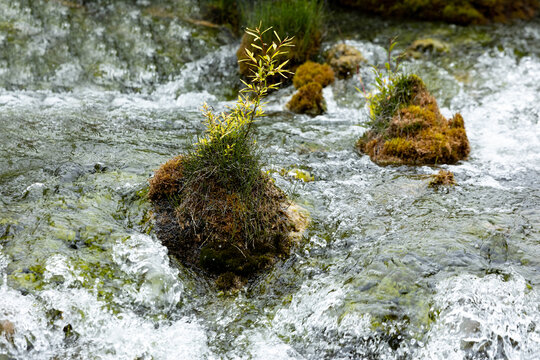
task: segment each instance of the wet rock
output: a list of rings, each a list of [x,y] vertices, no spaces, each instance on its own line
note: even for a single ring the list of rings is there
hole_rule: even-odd
[[[86,173],[84,166],[74,162],[65,162],[60,165],[55,169],[54,174],[56,176],[63,182],[72,182],[78,179],[78,178]]]
[[[326,61],[332,68],[337,77],[341,79],[346,79],[351,77],[356,73],[359,66],[366,61],[359,50],[349,45],[343,44],[337,44],[328,51],[326,57]]]

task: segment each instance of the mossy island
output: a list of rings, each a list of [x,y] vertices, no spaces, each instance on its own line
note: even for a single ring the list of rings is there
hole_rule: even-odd
[[[293,78],[293,84],[298,91],[294,94],[292,98],[287,104],[287,108],[295,113],[306,114],[316,116],[326,112],[327,109],[326,102],[323,97],[323,88],[334,82],[334,73],[331,67],[326,64],[319,64],[308,60],[304,65],[299,66]]]
[[[449,120],[442,115],[435,99],[428,91],[425,84],[417,75],[391,74],[389,80],[385,83],[378,77],[379,91],[376,95],[368,96],[370,115],[369,128],[358,141],[356,146],[359,151],[370,156],[371,160],[381,165],[415,165],[438,164],[453,164],[468,157],[470,149],[464,125],[464,120],[460,114],[456,114]]]
[[[253,130],[253,124],[256,118],[263,115],[261,100],[269,91],[278,87],[279,82],[266,86],[266,78],[274,76],[286,77],[289,72],[277,60],[291,44],[290,38],[280,39],[275,32],[276,42],[269,45],[261,39],[266,32],[258,28],[246,30],[255,45],[261,48],[262,54],[258,55],[248,52],[248,63],[255,71],[249,83],[242,89],[235,106],[222,113],[213,113],[206,105],[203,109],[206,131],[191,147],[187,153],[173,158],[161,166],[150,181],[148,197],[153,204],[157,236],[173,255],[185,265],[198,270],[216,280],[218,287],[223,289],[238,288],[281,258],[288,256],[292,245],[300,238],[307,225],[307,215],[302,209],[290,202],[269,176],[261,170],[261,160]]]

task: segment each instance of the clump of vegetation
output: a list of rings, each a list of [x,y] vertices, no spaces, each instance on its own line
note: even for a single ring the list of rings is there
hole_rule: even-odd
[[[320,115],[326,111],[326,103],[323,97],[322,88],[321,84],[317,82],[311,82],[299,88],[292,98],[287,104],[287,108],[295,113],[306,114],[313,116]]]
[[[326,64],[320,64],[308,61],[298,68],[293,79],[293,84],[298,90],[287,104],[287,108],[292,111],[297,113],[308,114],[314,116],[319,115],[326,112],[326,103],[323,97],[322,88],[334,82],[334,74],[332,69]]]
[[[366,11],[389,17],[398,17],[415,18],[425,20],[439,20],[461,24],[480,24],[492,21],[503,22],[513,18],[528,19],[534,17],[540,5],[539,0],[444,0],[412,0],[408,1],[390,0],[339,0],[340,4],[357,8]]]
[[[359,66],[366,61],[359,50],[351,46],[344,44],[337,44],[328,51],[326,55],[326,59],[328,63],[332,68],[339,79],[346,79],[352,77],[356,73]]]
[[[424,83],[418,76],[413,74],[409,75],[399,72],[399,58],[391,58],[391,52],[396,43],[392,40],[388,51],[389,61],[385,64],[386,74],[376,69],[376,94],[365,94],[368,101],[370,116],[370,120],[365,124],[370,129],[357,141],[357,147],[360,152],[368,154],[372,160],[380,164],[409,164],[413,165],[432,164],[452,164],[467,157],[470,150],[462,116],[458,113],[450,120],[445,119],[440,112],[436,100],[429,93]]]
[[[273,263],[275,259],[288,254],[292,242],[291,232],[298,232],[306,225],[305,216],[300,216],[297,208],[288,201],[285,195],[261,169],[258,147],[254,134],[253,124],[256,118],[264,115],[262,99],[270,90],[277,88],[279,84],[267,85],[267,78],[273,76],[286,77],[289,73],[285,68],[286,62],[281,63],[277,60],[292,43],[290,38],[281,39],[274,31],[275,41],[269,43],[263,40],[268,31],[258,27],[245,32],[251,37],[256,48],[260,48],[262,53],[258,56],[247,50],[247,63],[253,70],[250,83],[245,82],[235,106],[227,112],[216,114],[207,107],[203,108],[206,130],[191,147],[187,154],[175,158],[164,164],[150,181],[149,197],[156,210],[156,227],[158,236],[171,253],[188,265],[202,269],[218,278],[218,286],[225,288],[243,283],[249,277]]]
[[[310,61],[305,62],[305,63],[298,67],[293,78],[293,85],[298,89],[307,84],[313,82],[318,82],[323,88],[330,84],[334,82],[334,73],[330,66],[326,64],[321,64]]]
[[[445,170],[440,170],[437,174],[433,175],[432,174],[432,179],[430,180],[429,185],[431,187],[436,187],[446,185],[455,185],[456,183],[455,178],[454,180],[454,175],[452,172]]]
[[[244,18],[243,22],[251,27],[260,22],[271,25],[276,32],[290,37],[294,36],[292,43],[295,46],[286,54],[290,60],[289,66],[293,69],[313,57],[319,51],[321,40],[321,30],[323,23],[323,8],[324,2],[321,0],[299,0],[295,1],[285,0],[261,0],[252,2],[246,2],[242,11]],[[244,34],[241,45],[237,52],[237,56],[240,61],[240,73],[245,76],[249,76],[251,69],[243,60],[248,59],[246,49],[252,52],[256,56],[261,54],[261,50],[253,46],[249,38]],[[270,34],[264,34],[263,38],[265,42],[269,42]]]

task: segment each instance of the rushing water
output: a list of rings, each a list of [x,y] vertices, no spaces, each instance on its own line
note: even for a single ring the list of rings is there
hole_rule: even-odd
[[[528,23],[464,28],[442,24],[389,22],[334,13],[325,48],[343,40],[361,50],[371,64],[384,62],[386,40],[399,32],[404,45],[419,37],[437,36],[452,45],[449,54],[428,54],[403,66],[424,78],[446,115],[462,112],[472,148],[469,160],[446,168],[455,173],[459,186],[436,190],[427,187],[427,175],[437,172],[440,167],[381,167],[355,152],[353,144],[365,129],[357,125],[366,118],[364,98],[355,90],[358,80],[338,81],[325,91],[329,113],[313,118],[283,111],[293,91],[290,87],[270,95],[267,116],[258,123],[259,140],[276,183],[311,213],[312,223],[301,244],[288,259],[238,293],[224,293],[171,259],[153,233],[145,193],[149,176],[163,162],[182,151],[201,128],[199,106],[205,101],[218,110],[225,106],[238,87],[235,52],[238,42],[227,30],[202,27],[194,23],[198,10],[187,1],[103,1],[82,6],[77,2],[5,0],[0,2],[0,319],[12,322],[16,332],[0,334],[0,359],[322,359],[537,359],[540,347],[540,18]],[[304,182],[293,177],[295,168],[310,172],[315,181]],[[374,78],[368,65],[360,70],[366,84]]]

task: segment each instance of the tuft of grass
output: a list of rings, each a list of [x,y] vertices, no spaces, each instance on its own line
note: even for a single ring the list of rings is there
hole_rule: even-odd
[[[303,63],[315,55],[319,50],[321,39],[321,30],[324,20],[324,1],[320,0],[259,0],[257,1],[244,1],[241,6],[243,17],[242,23],[252,26],[261,22],[273,28],[277,33],[294,38],[293,42],[294,47],[290,49],[288,56],[291,60],[291,65],[296,66]],[[242,50],[247,44],[243,44],[238,54],[240,59],[244,58]],[[269,43],[271,34],[265,34],[264,40]],[[241,66],[241,73],[246,75]]]

